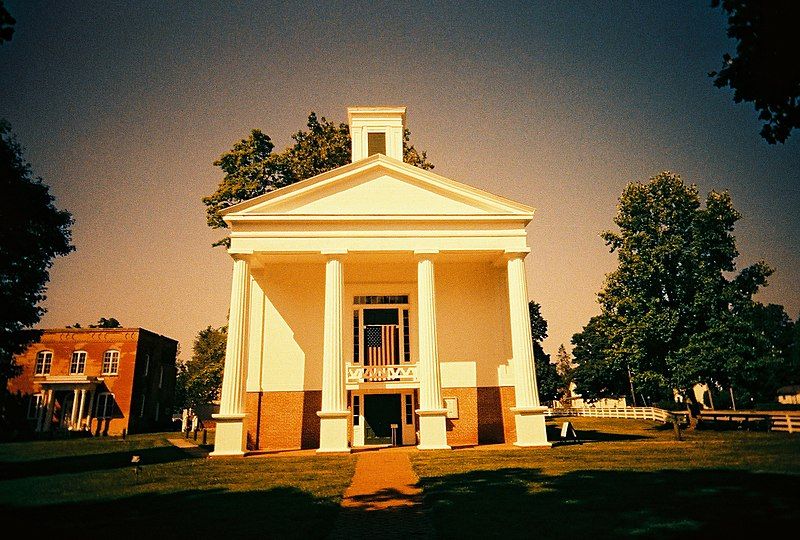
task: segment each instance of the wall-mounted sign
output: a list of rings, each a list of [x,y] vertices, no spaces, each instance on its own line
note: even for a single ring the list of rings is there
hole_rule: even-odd
[[[459,418],[458,398],[454,397],[445,397],[444,400],[445,406],[447,410],[446,418],[451,419],[455,419]]]

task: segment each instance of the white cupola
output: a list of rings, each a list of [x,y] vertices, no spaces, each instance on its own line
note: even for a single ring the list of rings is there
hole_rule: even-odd
[[[403,133],[405,128],[406,112],[406,107],[349,107],[348,112],[348,120],[352,144],[352,162],[357,161],[378,153],[402,161],[403,157]]]

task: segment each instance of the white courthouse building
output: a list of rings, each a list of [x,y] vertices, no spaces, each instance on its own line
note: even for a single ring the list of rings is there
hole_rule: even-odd
[[[538,401],[529,317],[525,265],[527,253],[526,227],[533,217],[532,208],[403,163],[402,141],[406,115],[405,107],[358,107],[347,110],[352,144],[352,163],[228,208],[223,216],[230,229],[233,270],[227,349],[214,455],[240,455],[249,451],[310,448],[323,452],[347,452],[354,447],[376,444],[416,445],[419,449],[447,449],[458,445],[509,442],[522,446],[547,446],[544,412]]]

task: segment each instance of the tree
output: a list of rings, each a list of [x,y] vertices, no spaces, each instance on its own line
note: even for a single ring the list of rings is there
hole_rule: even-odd
[[[559,389],[559,399],[564,401],[568,400],[572,397],[571,386],[573,379],[573,374],[575,367],[572,362],[572,357],[566,350],[563,343],[558,348],[555,364],[556,371],[561,381]]]
[[[176,387],[176,405],[178,409],[195,407],[218,399],[222,383],[227,337],[227,326],[216,328],[209,326],[199,332],[193,343],[192,356],[186,363],[179,363]]]
[[[313,111],[308,118],[306,131],[300,130],[291,136],[295,143],[280,153],[273,153],[274,145],[270,137],[257,129],[252,130],[249,137],[234,144],[233,148],[213,163],[222,169],[224,176],[215,193],[202,199],[207,208],[207,223],[212,228],[228,228],[220,215],[221,211],[233,205],[350,163],[351,157],[351,140],[347,124],[328,121],[323,117],[319,120]],[[405,129],[403,145],[404,161],[428,171],[434,167],[427,159],[426,152],[417,150],[410,142],[410,132]],[[230,239],[226,237],[212,244],[216,246],[228,246]]]
[[[618,253],[618,268],[606,277],[605,285],[598,295],[602,313],[573,337],[578,392],[589,398],[596,398],[635,392],[652,400],[670,398],[676,388],[691,401],[695,395],[689,390],[697,383],[726,386],[752,375],[771,363],[769,342],[754,322],[753,313],[760,308],[751,298],[766,282],[773,270],[763,262],[759,262],[728,278],[736,269],[735,260],[738,255],[733,234],[734,226],[740,215],[734,208],[729,193],[709,192],[703,209],[697,186],[684,184],[678,175],[664,171],[646,183],[635,182],[628,185],[621,195],[615,222],[621,232],[605,232],[602,236],[612,252]]]
[[[535,367],[540,403],[545,403],[557,399],[560,393],[561,380],[557,374],[555,366],[550,361],[550,355],[544,352],[541,342],[547,337],[548,331],[548,324],[541,314],[541,305],[533,301],[529,301],[529,309]]]
[[[712,7],[721,6],[728,16],[728,36],[737,40],[736,57],[723,54],[723,66],[720,70],[709,73],[718,88],[729,87],[734,90],[734,100],[737,104],[743,101],[753,102],[761,120],[765,121],[760,134],[768,143],[785,142],[794,128],[800,127],[800,43],[796,36],[797,25],[800,18],[800,4],[794,0],[775,0],[762,2],[749,0],[712,0]]]
[[[0,0],[0,44],[6,41],[10,41],[13,35],[14,29],[13,27],[16,21],[4,6],[3,0]]]
[[[121,324],[117,319],[113,318],[109,318],[101,317],[95,325],[90,324],[89,327],[91,328],[121,328]]]
[[[71,227],[73,220],[69,212],[56,209],[48,187],[40,178],[33,176],[30,164],[25,161],[21,147],[11,132],[8,122],[0,120],[0,305],[0,383],[3,389],[8,378],[15,376],[20,372],[12,357],[22,352],[42,334],[31,329],[46,311],[40,304],[45,300],[46,285],[49,280],[49,270],[55,257],[66,255],[75,249],[71,244]]]

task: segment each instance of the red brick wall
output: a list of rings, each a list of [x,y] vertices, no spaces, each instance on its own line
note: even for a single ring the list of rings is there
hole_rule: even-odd
[[[268,450],[314,448],[319,447],[319,418],[316,413],[321,409],[321,391],[294,391],[290,392],[262,392],[259,416],[259,392],[247,392],[245,401],[246,413],[245,427],[247,431],[247,439],[251,450]]]
[[[478,434],[478,419],[479,415],[478,402],[478,388],[442,388],[442,398],[453,397],[458,398],[459,418],[455,419],[446,419],[447,441],[450,446],[471,445],[478,444],[479,439]]]

